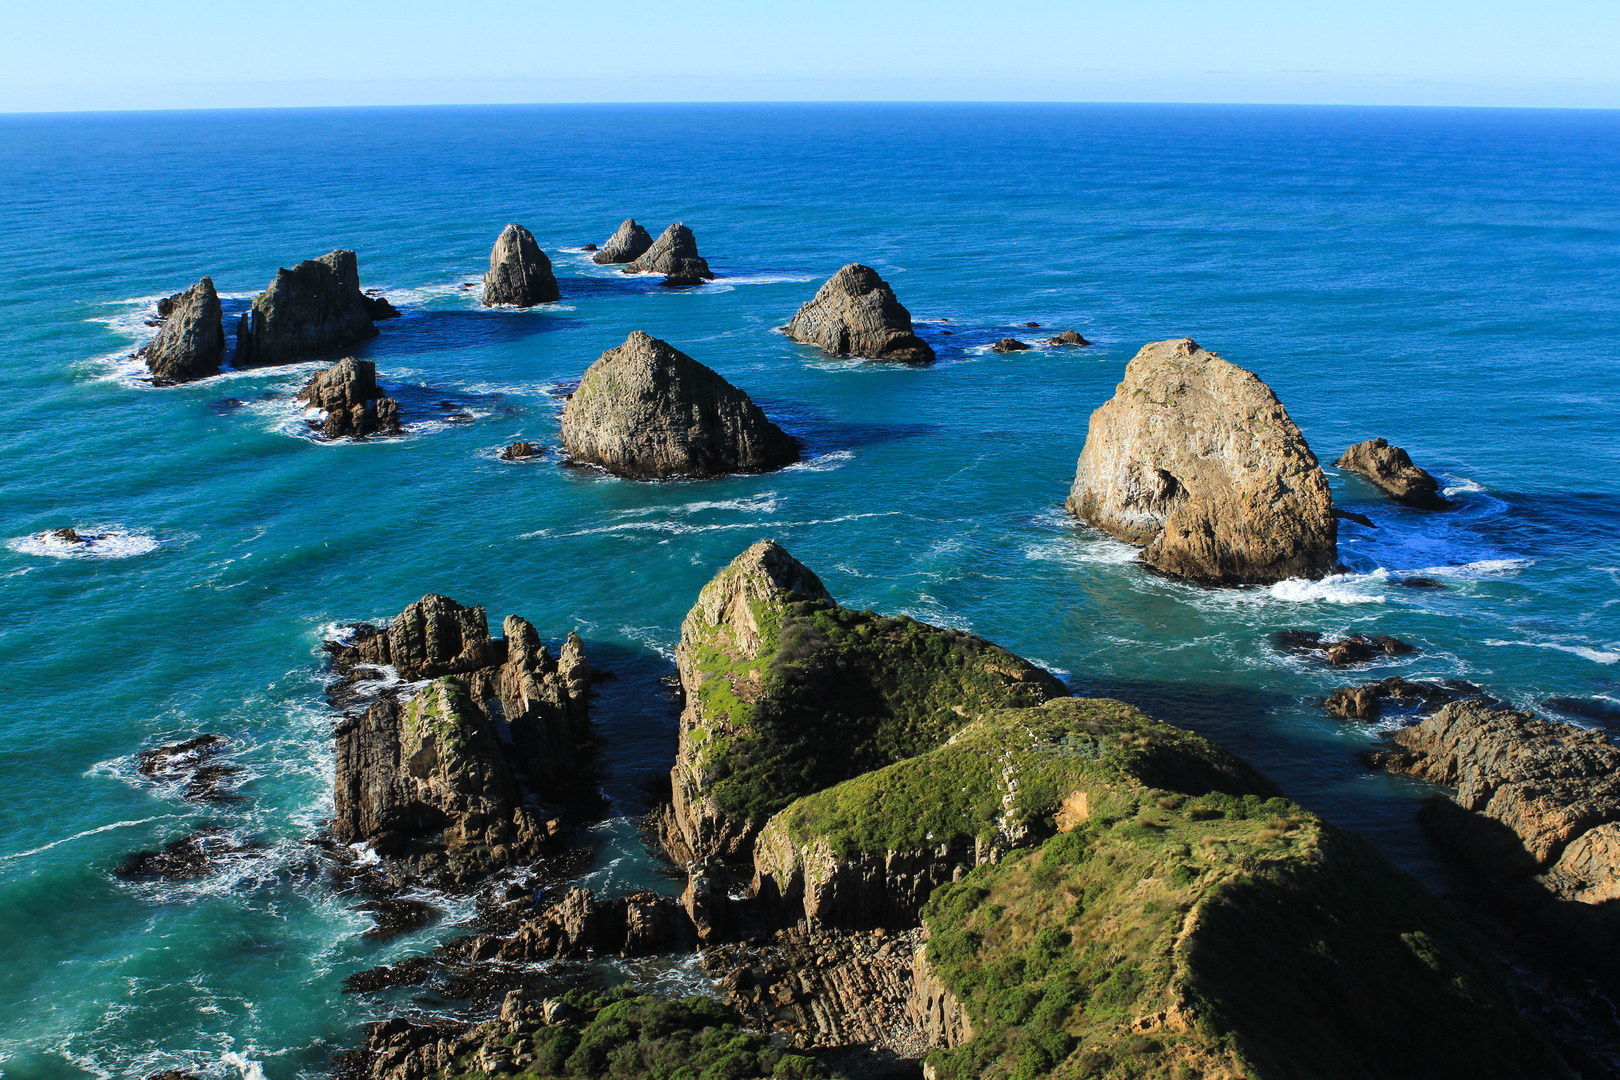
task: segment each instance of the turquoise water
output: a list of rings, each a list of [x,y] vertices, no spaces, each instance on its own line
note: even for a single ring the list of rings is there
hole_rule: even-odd
[[[548,637],[579,629],[595,666],[616,672],[595,703],[603,788],[612,801],[589,884],[672,888],[645,853],[633,823],[673,756],[676,713],[663,688],[682,616],[710,574],[756,538],[779,538],[845,603],[971,629],[1064,673],[1080,691],[1119,695],[1221,740],[1271,773],[1294,798],[1368,837],[1439,889],[1446,877],[1411,816],[1422,789],[1355,763],[1375,733],[1324,718],[1309,700],[1345,683],[1390,674],[1466,677],[1523,706],[1564,695],[1620,704],[1619,473],[1620,115],[1609,113],[1176,107],[749,106],[304,111],[0,118],[0,368],[10,412],[0,477],[0,641],[6,708],[0,715],[0,908],[9,937],[0,964],[0,1075],[11,1078],[134,1077],[181,1064],[210,1076],[315,1077],[386,1004],[339,994],[341,978],[448,937],[467,906],[441,898],[440,922],[403,940],[363,940],[370,919],[328,888],[306,838],[330,815],[331,713],[322,701],[321,638],[334,623],[385,618],[430,590],[528,618]],[[1381,525],[1342,528],[1344,578],[1220,592],[1165,582],[1132,564],[1130,550],[1072,523],[1061,510],[1088,419],[1142,342],[1186,334],[1267,379],[1326,462],[1352,442],[1383,434],[1442,477],[1461,506],[1441,516],[1399,509],[1329,469],[1336,500]],[[236,311],[283,266],[342,245],[359,251],[361,274],[405,312],[354,352],[373,360],[413,427],[406,439],[323,446],[306,438],[287,398],[317,365],[254,371],[161,391],[135,384],[126,362],[155,300],[209,273]],[[556,445],[560,389],[633,328],[667,339],[748,391],[810,450],[806,464],[769,476],[647,486],[539,463],[501,464],[494,451],[519,437]],[[829,274],[852,259],[878,267],[919,320],[941,363],[918,371],[832,360],[773,333]],[[676,293],[596,267],[573,248],[605,239],[627,214],[655,230],[686,221],[719,279]],[[135,774],[138,750],[203,731],[227,734],[244,776],[237,804],[195,805]],[[506,222],[526,224],[555,261],[564,299],[533,312],[483,311],[469,290]],[[126,853],[164,843],[206,822],[265,846],[198,883],[133,884],[110,873]],[[1346,675],[1275,654],[1267,638],[1281,628],[1392,633],[1421,646],[1419,654]],[[66,524],[112,535],[114,558],[65,558],[28,537]],[[989,341],[1074,328],[1098,344],[1086,350],[986,354]],[[1446,588],[1406,590],[1397,578],[1420,573]]]

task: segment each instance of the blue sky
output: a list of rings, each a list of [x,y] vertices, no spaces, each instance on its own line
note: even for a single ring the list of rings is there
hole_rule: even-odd
[[[827,0],[814,4],[727,0],[571,0],[565,3],[296,0],[251,4],[170,0],[148,5],[80,0],[0,0],[0,111],[521,102],[741,100],[1052,100],[1620,107],[1620,0],[1283,2],[1154,0],[1102,3],[1050,0]]]

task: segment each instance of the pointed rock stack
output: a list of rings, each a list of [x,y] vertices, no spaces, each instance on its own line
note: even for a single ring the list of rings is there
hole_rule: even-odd
[[[1391,445],[1381,437],[1349,447],[1335,464],[1338,468],[1357,473],[1365,477],[1399,503],[1419,509],[1434,510],[1446,508],[1449,504],[1439,493],[1439,482],[1426,471],[1414,465],[1404,449]]]
[[[1290,578],[1320,578],[1337,568],[1336,525],[1329,486],[1304,438],[1270,388],[1255,375],[1203,349],[1189,338],[1146,344],[1127,367],[1113,399],[1094,411],[1067,506],[1074,515],[1124,541],[1144,548],[1143,559],[1168,574],[1214,584],[1271,583]]]
[[[785,329],[791,339],[818,346],[836,356],[848,356],[913,363],[930,363],[936,358],[933,349],[914,334],[910,313],[897,299],[891,287],[871,268],[854,262],[843,267],[819,289],[814,298],[802,305]]]
[[[491,252],[489,269],[484,278],[483,306],[508,305],[527,307],[559,299],[560,293],[550,261],[527,229],[518,224],[508,224],[501,233]]]
[[[614,233],[593,256],[593,262],[600,265],[632,263],[652,247],[653,241],[647,230],[631,218],[627,218]]]
[[[799,444],[768,419],[757,405],[720,375],[661,340],[635,330],[622,346],[608,350],[588,369],[563,411],[561,433],[564,446],[575,461],[597,465],[619,476],[635,479],[692,478],[771,471],[799,460]]]
[[[163,321],[157,336],[141,353],[156,385],[167,385],[194,380],[218,372],[224,358],[225,342],[221,304],[211,278],[204,276],[196,285],[159,303],[159,314]]]
[[[384,298],[367,296],[361,289],[355,252],[341,248],[321,258],[302,262],[291,269],[281,268],[270,286],[254,300],[250,312],[242,316],[238,326],[234,362],[237,367],[262,366],[292,362],[378,335],[373,320],[398,314]]]
[[[376,381],[375,366],[372,361],[347,357],[314,376],[297,394],[297,399],[327,413],[321,426],[323,436],[333,439],[348,436],[362,437],[373,434],[397,434],[401,432],[398,401],[384,396]]]
[[[693,233],[683,224],[678,222],[673,224],[642,254],[624,267],[624,273],[661,273],[666,275],[665,286],[692,286],[714,277],[705,259],[699,254]]]

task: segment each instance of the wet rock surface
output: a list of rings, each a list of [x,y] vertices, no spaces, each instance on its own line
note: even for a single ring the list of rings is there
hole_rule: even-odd
[[[158,302],[158,313],[161,321],[158,335],[141,352],[156,385],[171,385],[201,378],[217,373],[223,363],[225,352],[225,338],[222,306],[211,278],[204,277],[188,290]]]
[[[1332,692],[1323,702],[1324,709],[1330,715],[1349,720],[1369,721],[1378,720],[1389,706],[1413,715],[1426,714],[1454,701],[1472,699],[1487,700],[1483,690],[1471,683],[1461,680],[1408,680],[1398,675],[1357,687],[1343,687]]]
[[[597,250],[595,245],[587,245],[587,250],[595,251],[592,262],[602,265],[632,263],[648,251],[653,246],[653,240],[649,233],[632,218],[626,218],[612,236]]]
[[[1007,337],[999,340],[991,345],[991,351],[999,353],[1006,353],[1026,351],[1030,350],[1031,346],[1015,338]]]
[[[1319,632],[1292,629],[1279,632],[1273,637],[1273,644],[1278,651],[1319,661],[1333,667],[1342,667],[1415,653],[1416,647],[1389,635],[1352,634],[1344,637],[1333,638]]]
[[[187,740],[142,751],[138,756],[140,774],[156,782],[177,786],[186,801],[225,802],[238,799],[229,789],[242,771],[240,766],[211,760],[231,745],[231,741],[218,734],[202,734]]]
[[[643,252],[624,267],[624,273],[660,273],[666,275],[665,285],[676,286],[696,285],[714,278],[706,260],[699,254],[694,234],[682,223],[678,222],[671,225]]]
[[[398,314],[386,300],[368,295],[361,290],[356,253],[342,248],[322,257],[280,269],[271,285],[253,301],[250,311],[242,316],[238,328],[234,362],[237,368],[288,363],[306,359],[377,335],[374,321]]]
[[[1125,542],[1142,547],[1144,560],[1167,574],[1212,584],[1271,583],[1289,578],[1319,578],[1337,569],[1337,525],[1330,490],[1314,455],[1279,400],[1259,377],[1204,350],[1189,338],[1146,344],[1129,364],[1113,398],[1093,413],[1067,506],[1075,516]]]
[[[824,283],[813,298],[800,307],[785,329],[788,338],[817,346],[833,355],[929,364],[936,358],[932,348],[915,335],[910,312],[900,303],[890,285],[872,268],[854,262],[845,266]]]
[[[560,291],[549,259],[527,229],[517,224],[509,224],[502,231],[491,251],[489,269],[484,276],[483,306],[509,305],[527,307],[560,299]]]
[[[1349,447],[1335,464],[1338,468],[1360,474],[1399,503],[1421,509],[1434,510],[1443,509],[1450,505],[1439,493],[1439,483],[1431,474],[1413,464],[1406,451],[1390,444],[1381,437]]]
[[[799,460],[799,443],[779,428],[743,392],[710,369],[663,341],[636,330],[617,348],[607,350],[588,369],[564,409],[561,427],[562,442],[574,461],[599,466],[619,476],[634,479],[696,478],[771,471]]]
[[[310,421],[328,439],[400,434],[402,430],[398,400],[386,397],[377,383],[375,366],[372,361],[346,357],[312,377],[295,399],[326,413],[321,422]]]
[[[262,855],[262,846],[252,841],[238,841],[225,828],[214,827],[203,829],[173,841],[156,851],[146,850],[134,852],[124,858],[113,872],[124,878],[182,881],[203,877],[217,871],[228,863]]]

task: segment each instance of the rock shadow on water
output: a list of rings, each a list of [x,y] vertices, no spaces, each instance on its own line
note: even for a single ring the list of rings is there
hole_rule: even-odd
[[[379,360],[379,367],[386,368],[385,358],[416,355],[426,350],[447,349],[513,344],[542,334],[580,329],[588,324],[570,313],[540,306],[526,309],[433,309],[409,311],[406,317],[389,326],[387,333],[341,351],[347,354]]]
[[[940,425],[920,422],[855,422],[836,420],[801,401],[760,397],[754,400],[786,431],[802,441],[806,460],[820,455],[925,437],[938,431]]]

